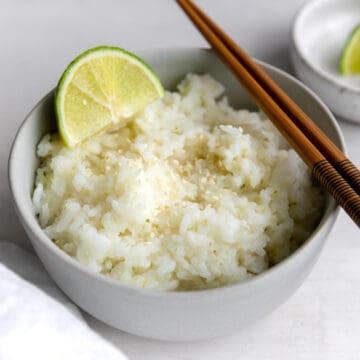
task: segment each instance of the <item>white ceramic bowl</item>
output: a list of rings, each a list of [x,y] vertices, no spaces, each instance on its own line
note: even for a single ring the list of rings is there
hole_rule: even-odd
[[[107,277],[93,273],[58,248],[45,234],[40,227],[32,210],[31,195],[33,190],[35,170],[39,164],[35,152],[37,144],[43,135],[55,128],[52,92],[38,103],[26,119],[17,133],[9,159],[9,178],[11,190],[17,213],[37,253],[51,276],[62,290],[80,307],[95,317],[115,327],[134,334],[152,338],[172,340],[191,340],[221,336],[245,327],[268,314],[288,299],[302,283],[310,271],[318,257],[328,234],[337,216],[338,208],[333,200],[328,198],[326,208],[321,222],[312,235],[301,248],[278,265],[253,279],[242,283],[209,290],[182,292],[166,292],[134,288],[117,282]],[[232,105],[248,108],[254,108],[254,104],[240,87],[238,83],[225,67],[210,50],[194,49],[175,49],[153,50],[139,53],[157,72],[166,88],[173,88],[187,72],[210,73],[225,85]],[[334,118],[322,102],[308,89],[298,81],[285,73],[269,65],[258,62],[304,109],[333,140],[340,148],[344,148],[343,138]]]
[[[315,0],[310,2],[301,9],[296,18],[293,25],[291,40],[291,58],[295,74],[306,84],[319,95],[326,104],[338,115],[348,120],[360,123],[360,76],[352,77],[346,77],[339,75],[338,70],[341,53],[347,39],[351,32],[360,22],[360,0]]]

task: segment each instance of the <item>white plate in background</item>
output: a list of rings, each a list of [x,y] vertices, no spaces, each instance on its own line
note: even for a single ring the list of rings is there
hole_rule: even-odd
[[[360,76],[341,76],[338,71],[342,50],[353,29],[360,24],[360,0],[314,0],[303,7],[296,17],[293,26],[291,40],[291,59],[295,73],[300,79],[317,93],[332,110],[336,114],[348,120],[360,123]]]

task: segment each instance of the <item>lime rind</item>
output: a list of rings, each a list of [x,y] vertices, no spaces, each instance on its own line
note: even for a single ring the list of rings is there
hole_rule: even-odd
[[[69,135],[65,126],[66,122],[64,118],[64,97],[66,93],[63,89],[66,89],[71,82],[76,71],[83,64],[90,60],[107,56],[115,56],[119,58],[122,57],[141,69],[147,76],[147,77],[155,87],[159,98],[164,97],[165,91],[159,79],[153,69],[139,57],[132,53],[122,48],[109,46],[99,46],[87,50],[75,58],[68,66],[60,78],[55,95],[55,110],[58,128],[60,136],[63,140],[66,146],[72,148],[79,142]]]
[[[339,70],[340,74],[344,75],[359,74],[360,72],[360,24],[355,27],[349,36],[343,49],[340,59],[339,66]],[[354,56],[356,57],[356,65],[354,70],[353,64]]]

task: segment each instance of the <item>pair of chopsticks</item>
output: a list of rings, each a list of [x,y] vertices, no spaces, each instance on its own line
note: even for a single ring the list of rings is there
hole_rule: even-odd
[[[247,91],[312,171],[315,178],[335,199],[344,209],[360,228],[360,172],[356,167],[343,153],[299,107],[245,52],[213,21],[197,6],[190,0],[177,0],[178,3],[207,40],[218,55],[234,74]]]

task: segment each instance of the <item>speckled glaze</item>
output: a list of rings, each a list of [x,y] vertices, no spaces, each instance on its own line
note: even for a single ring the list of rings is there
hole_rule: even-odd
[[[62,251],[47,237],[40,227],[33,212],[31,199],[35,173],[38,163],[35,151],[38,142],[44,134],[55,128],[53,91],[38,103],[22,124],[14,141],[9,160],[9,179],[11,191],[17,213],[40,259],[51,276],[61,289],[82,309],[97,318],[110,325],[133,334],[151,338],[170,340],[192,340],[210,338],[225,335],[246,327],[267,315],[287,300],[303,282],[317,260],[328,234],[336,219],[339,209],[333,200],[328,197],[322,221],[307,241],[294,253],[278,265],[250,280],[237,284],[209,290],[182,292],[164,292],[137,288],[121,284],[107,277],[92,272]],[[159,49],[137,53],[150,64],[158,74],[165,87],[171,90],[188,72],[209,73],[225,85],[231,106],[254,109],[254,104],[214,53],[208,50],[195,48],[185,49]],[[331,113],[315,94],[291,76],[269,65],[258,62],[288,94],[293,97],[324,131],[340,148],[345,149],[340,129]]]
[[[360,0],[314,0],[304,6],[297,15],[293,25],[291,37],[291,58],[294,70],[298,77],[321,97],[324,102],[339,116],[351,121],[360,123],[360,76],[352,77],[340,76],[338,70],[340,57],[344,45],[351,32],[360,22]]]

